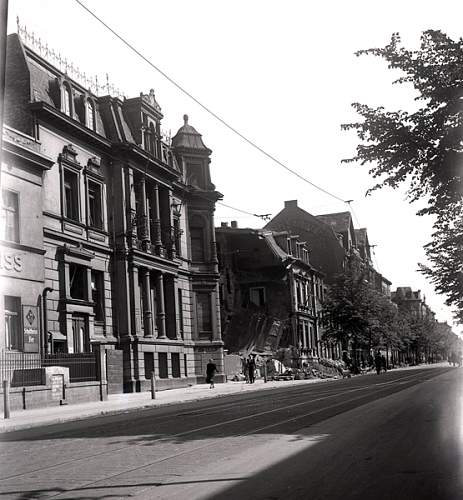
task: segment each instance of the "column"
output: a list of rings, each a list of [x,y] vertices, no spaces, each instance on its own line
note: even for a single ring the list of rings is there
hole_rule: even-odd
[[[127,168],[125,180],[126,184],[126,191],[127,195],[125,200],[128,220],[127,221],[128,226],[127,229],[127,233],[130,234],[131,238],[134,239],[137,237],[137,220],[136,205],[135,186],[135,181],[133,171],[131,168]]]
[[[176,254],[175,243],[175,238],[173,226],[172,215],[172,189],[168,189],[168,204],[169,208],[168,217],[168,224],[170,236],[170,240],[168,243],[168,249],[167,247],[168,252],[171,257],[171,258],[175,258]]]
[[[150,271],[146,268],[141,269],[142,275],[142,289],[143,311],[144,337],[152,337],[153,335],[152,318],[150,290]]]
[[[131,326],[132,333],[135,337],[141,333],[141,316],[142,312],[140,308],[141,304],[140,296],[139,283],[139,276],[138,269],[135,265],[131,264],[129,271],[131,275],[131,283],[132,291],[131,302],[133,303],[128,305],[128,309],[131,313],[132,318],[130,322]]]
[[[220,310],[220,305],[218,289],[218,284],[210,295],[211,307],[212,334],[212,341],[218,341],[222,340],[221,335]]]
[[[302,324],[302,346],[305,351],[308,347],[307,343],[308,337],[307,339],[310,330],[309,329],[309,323],[308,323],[305,321],[303,321]]]
[[[143,175],[140,180],[139,191],[140,189],[140,201],[141,211],[139,225],[138,227],[141,228],[141,234],[142,246],[143,250],[147,250],[150,241],[148,220],[147,211],[146,185],[145,177]]]
[[[155,249],[157,255],[163,256],[164,252],[161,235],[160,205],[159,196],[159,188],[158,183],[155,183],[154,188],[154,199],[153,214],[154,218],[153,225],[155,229],[155,237],[154,241]]]
[[[158,338],[166,338],[165,319],[164,279],[163,273],[159,272],[156,278],[156,285],[157,307],[157,316],[158,334]]]

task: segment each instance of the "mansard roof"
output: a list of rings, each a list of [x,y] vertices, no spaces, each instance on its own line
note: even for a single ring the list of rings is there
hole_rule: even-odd
[[[61,113],[61,99],[60,86],[67,82],[72,90],[72,95],[74,106],[73,114],[67,118],[86,128],[84,112],[85,100],[90,99],[95,105],[99,98],[91,91],[59,69],[22,42],[18,34],[14,33],[7,36],[6,93],[6,119],[13,127],[30,134],[28,119],[24,113],[28,113],[23,104],[34,103],[34,109],[38,109],[36,103],[41,103],[49,110],[55,110]],[[88,129],[88,133],[95,133],[101,137],[106,138],[106,132],[99,108],[96,104],[94,108],[95,130]],[[24,109],[21,118],[13,109],[9,115],[8,110],[10,103],[18,102],[19,98]]]

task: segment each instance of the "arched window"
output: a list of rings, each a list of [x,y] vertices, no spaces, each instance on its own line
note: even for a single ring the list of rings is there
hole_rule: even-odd
[[[66,83],[64,83],[62,87],[62,112],[71,117],[72,117],[72,94],[70,86]]]
[[[193,216],[190,223],[191,254],[192,261],[197,262],[204,262],[206,257],[205,246],[205,239],[206,233],[205,222],[203,218],[199,216]]]
[[[94,131],[95,127],[95,111],[93,102],[89,99],[86,99],[85,104],[85,108],[86,126]]]

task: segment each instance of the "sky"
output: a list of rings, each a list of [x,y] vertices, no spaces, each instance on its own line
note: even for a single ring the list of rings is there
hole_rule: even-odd
[[[369,175],[367,166],[340,163],[342,159],[354,156],[358,141],[355,132],[341,131],[341,123],[355,122],[358,118],[351,106],[354,101],[395,110],[416,107],[413,88],[391,84],[398,74],[388,69],[385,61],[369,56],[355,57],[356,50],[387,45],[393,32],[399,32],[407,48],[417,47],[421,31],[439,28],[454,39],[463,36],[463,3],[459,1],[393,0],[381,3],[361,0],[313,2],[301,0],[195,0],[80,0],[166,74],[235,129],[293,170],[343,200],[352,200],[355,228],[366,227],[375,254],[374,261],[378,270],[392,282],[392,287],[409,286],[422,292],[439,321],[453,322],[451,312],[429,282],[417,271],[418,262],[425,263],[423,245],[431,240],[432,218],[415,216],[420,204],[408,205],[404,188],[399,190],[383,189],[365,198],[366,191],[376,183]],[[129,98],[153,88],[164,115],[162,129],[174,135],[183,122],[183,114],[189,114],[189,123],[203,135],[204,142],[212,151],[211,175],[216,187],[224,196],[223,203],[251,213],[276,215],[283,207],[285,200],[297,200],[300,207],[315,215],[350,210],[348,205],[316,189],[280,167],[234,134],[135,54],[93,18],[74,0],[9,0],[9,32],[16,32],[16,18],[45,42],[87,73],[98,75],[100,83],[108,73],[110,81]],[[237,220],[239,227],[262,228],[264,221],[218,204],[215,223]],[[454,331],[463,334],[463,325],[454,325]]]

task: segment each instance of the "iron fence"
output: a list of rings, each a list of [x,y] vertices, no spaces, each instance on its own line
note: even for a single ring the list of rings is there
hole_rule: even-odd
[[[43,367],[56,366],[60,366],[69,368],[69,372],[70,382],[77,382],[98,381],[99,377],[98,360],[97,353],[80,353],[72,354],[68,353],[46,354],[41,355],[33,353],[2,351],[0,354],[0,372],[1,380],[9,380],[11,387],[19,387],[39,385],[45,384]]]
[[[41,360],[40,355],[35,353],[11,352],[5,351],[0,353],[0,373],[2,380],[9,380],[11,387],[19,387],[37,385],[41,385],[46,382],[42,379]]]
[[[42,362],[42,366],[59,366],[68,367],[69,369],[70,382],[75,382],[98,381],[99,377],[98,363],[97,353],[58,353],[56,354],[44,354]]]

